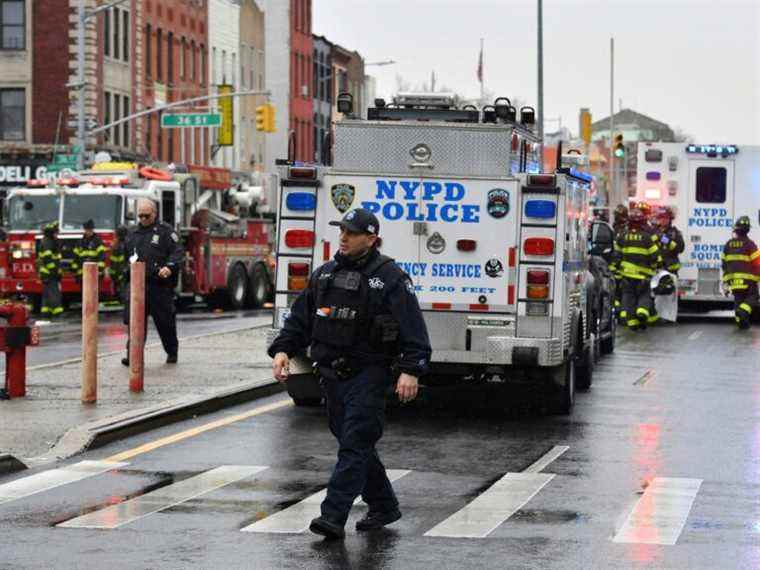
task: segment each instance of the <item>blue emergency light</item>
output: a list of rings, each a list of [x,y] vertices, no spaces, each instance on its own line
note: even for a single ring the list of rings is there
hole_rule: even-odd
[[[659,172],[651,171],[646,173],[646,179],[649,181],[658,181],[661,179],[661,175]]]
[[[733,155],[737,154],[739,149],[736,145],[697,145],[691,144],[686,147],[686,152],[692,154],[722,155],[723,156]]]
[[[311,193],[301,192],[292,192],[286,196],[286,207],[292,211],[313,211],[316,207],[316,195]]]
[[[544,219],[551,219],[555,217],[556,213],[556,205],[553,201],[547,200],[528,200],[525,205],[525,217]]]

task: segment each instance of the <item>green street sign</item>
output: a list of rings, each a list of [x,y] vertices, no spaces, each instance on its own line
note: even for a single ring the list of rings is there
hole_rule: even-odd
[[[222,119],[221,114],[215,113],[184,113],[180,114],[163,114],[161,120],[161,128],[182,128],[205,127],[218,127],[222,125]]]
[[[69,168],[72,164],[76,167],[77,159],[77,154],[59,154],[54,156],[53,165],[59,165],[65,168]]]

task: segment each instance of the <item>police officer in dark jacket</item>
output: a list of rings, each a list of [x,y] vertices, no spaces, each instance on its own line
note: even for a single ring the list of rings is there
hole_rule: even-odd
[[[183,255],[178,236],[172,227],[165,223],[157,220],[157,207],[152,201],[146,199],[138,201],[138,225],[127,235],[126,250],[130,262],[141,261],[145,263],[146,282],[145,297],[146,314],[151,316],[161,339],[163,347],[167,354],[167,363],[177,363],[178,343],[176,329],[176,316],[174,302],[174,291]],[[127,344],[127,358],[121,359],[124,365],[129,366],[128,354],[129,350]],[[125,324],[128,320],[129,304],[125,309]]]
[[[316,364],[326,396],[330,427],[339,444],[338,460],[327,488],[327,495],[321,506],[321,516],[311,521],[310,530],[330,538],[343,538],[345,524],[354,500],[360,495],[369,507],[368,514],[355,524],[358,531],[378,529],[401,518],[397,499],[375,447],[383,432],[386,389],[392,384],[391,364],[395,365],[400,373],[395,391],[402,402],[412,401],[417,395],[419,377],[427,370],[431,352],[427,331],[410,279],[392,259],[380,254],[376,247],[380,223],[371,212],[360,208],[348,212],[342,221],[330,223],[340,227],[340,248],[334,259],[316,270],[312,275],[308,286],[293,304],[290,315],[268,352],[273,358],[273,376],[281,382],[287,381],[290,358],[310,347],[310,357]]]

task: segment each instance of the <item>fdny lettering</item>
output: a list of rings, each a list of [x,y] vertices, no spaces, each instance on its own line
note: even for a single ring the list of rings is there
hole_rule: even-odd
[[[390,221],[400,220],[434,222],[440,221],[448,223],[479,223],[480,206],[476,204],[462,204],[467,192],[463,184],[455,182],[422,182],[410,180],[389,180],[377,179],[375,201],[363,201],[362,207]]]
[[[733,226],[733,220],[729,217],[728,210],[723,208],[693,208],[692,215],[688,221],[688,227],[716,227],[727,228]]]

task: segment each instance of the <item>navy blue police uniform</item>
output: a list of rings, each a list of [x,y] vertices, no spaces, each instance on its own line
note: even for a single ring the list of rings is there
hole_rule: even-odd
[[[176,314],[174,302],[174,287],[176,286],[183,256],[183,251],[177,234],[172,227],[163,222],[157,221],[147,228],[139,224],[130,231],[126,239],[125,248],[129,261],[141,261],[145,263],[146,284],[145,293],[146,316],[151,315],[169,362],[177,362],[178,342],[176,328]],[[167,278],[159,277],[159,270],[163,267],[168,267],[171,271],[171,276]],[[129,311],[129,303],[125,307],[124,323],[128,325]],[[147,332],[147,317],[144,324]],[[129,364],[127,359],[123,359],[124,364]]]
[[[268,350],[271,357],[281,352],[291,357],[310,347],[310,356],[319,372],[328,410],[330,430],[339,442],[338,460],[328,484],[326,497],[321,506],[322,517],[342,530],[354,501],[360,494],[369,507],[369,517],[398,512],[390,521],[399,518],[398,501],[375,446],[383,434],[386,393],[393,382],[392,368],[419,378],[428,368],[431,350],[426,326],[410,279],[392,259],[372,248],[358,260],[339,254],[313,273],[308,286],[295,301],[280,333]],[[367,226],[377,233],[379,225],[375,216],[366,210],[358,209],[347,213],[342,222],[330,222],[355,231],[366,231]]]

